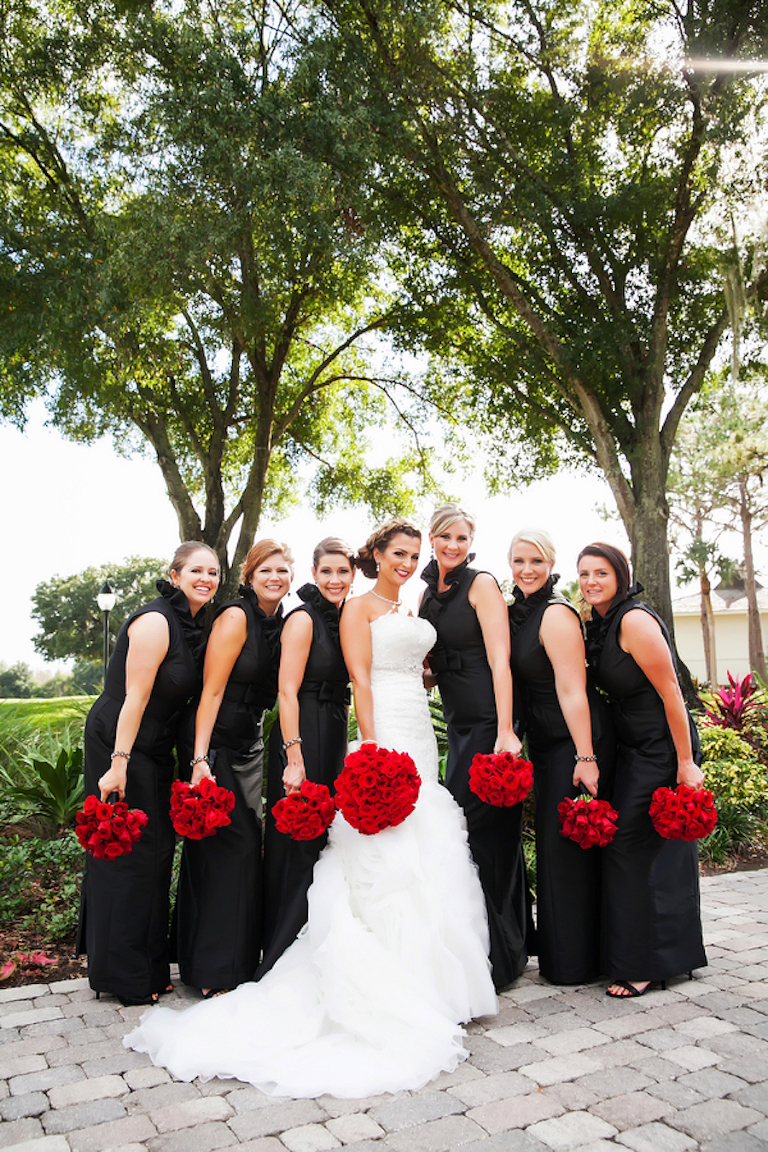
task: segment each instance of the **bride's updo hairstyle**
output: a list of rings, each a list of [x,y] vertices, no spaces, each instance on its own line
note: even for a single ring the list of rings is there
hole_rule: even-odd
[[[555,546],[549,534],[545,530],[534,528],[525,528],[518,531],[513,537],[508,550],[508,561],[511,566],[516,545],[520,543],[527,543],[538,549],[541,555],[548,564],[554,565],[556,558]]]
[[[394,518],[387,521],[375,529],[360,549],[354,561],[357,568],[369,579],[375,579],[377,574],[377,565],[374,555],[374,551],[383,552],[396,535],[402,534],[415,539],[421,540],[421,532],[410,521],[400,518]]]
[[[330,536],[323,539],[316,547],[313,553],[312,566],[313,570],[316,570],[322,558],[327,555],[337,555],[345,557],[354,571],[356,564],[356,560],[354,550],[345,541],[340,538]]]
[[[254,572],[269,558],[276,554],[281,554],[293,575],[294,567],[294,557],[287,545],[273,538],[265,538],[255,543],[249,550],[241,567],[240,582],[244,585],[249,585]]]
[[[448,502],[434,510],[429,523],[429,533],[433,536],[439,535],[458,522],[463,521],[468,525],[470,537],[474,538],[476,527],[476,521],[473,515],[465,511],[455,502]]]

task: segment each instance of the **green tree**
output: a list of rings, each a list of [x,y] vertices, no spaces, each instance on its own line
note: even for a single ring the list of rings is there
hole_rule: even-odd
[[[88,568],[80,573],[65,577],[56,576],[37,585],[33,594],[31,615],[40,630],[33,638],[34,648],[47,660],[77,658],[78,685],[80,692],[92,692],[95,687],[93,678],[85,674],[85,667],[92,661],[99,660],[103,642],[103,618],[95,598],[105,582],[109,582],[116,595],[116,604],[109,618],[111,643],[128,615],[157,596],[156,581],[165,575],[166,561],[131,556],[119,564]],[[80,660],[85,665],[80,672]]]
[[[334,501],[367,503],[378,513],[408,506],[407,474],[425,455],[402,452],[388,463],[371,466],[367,430],[404,402],[390,373],[382,370],[376,334],[387,325],[390,306],[382,289],[378,229],[359,220],[360,180],[346,175],[371,167],[369,138],[356,129],[360,101],[330,99],[317,71],[303,63],[304,44],[313,32],[300,3],[246,7],[232,3],[78,3],[71,0],[12,0],[0,9],[0,300],[0,349],[15,416],[32,382],[49,393],[54,420],[68,435],[84,441],[109,432],[122,452],[152,446],[178,519],[181,538],[203,539],[217,550],[225,574],[237,571],[266,508],[274,513],[305,491],[320,509]]]
[[[763,86],[738,68],[764,52],[768,12],[762,0],[689,0],[685,3],[536,0],[436,4],[419,0],[327,0],[338,34],[344,76],[356,67],[367,76],[378,136],[385,138],[396,160],[383,159],[379,192],[410,240],[397,271],[415,306],[402,340],[428,347],[442,363],[433,376],[442,394],[463,396],[486,432],[496,475],[520,480],[527,463],[540,473],[563,459],[585,461],[604,472],[632,544],[634,569],[662,616],[671,624],[666,481],[679,421],[701,385],[729,324],[722,277],[732,241],[717,234],[712,208],[753,197],[762,180],[743,144],[759,137]]]
[[[20,661],[10,666],[0,663],[0,698],[29,698],[35,695],[35,684],[31,670],[26,663]]]
[[[739,384],[721,374],[710,381],[683,423],[672,474],[671,498],[677,505],[677,517],[691,516],[689,531],[696,531],[698,564],[706,566],[717,532],[738,531],[742,540],[742,568],[748,608],[748,640],[750,667],[765,678],[765,659],[757,598],[756,577],[753,553],[753,538],[768,522],[768,491],[764,483],[768,470],[768,402],[760,386],[765,375],[763,369],[750,369],[749,364],[742,372],[743,379]],[[702,538],[709,523],[709,545]]]
[[[731,579],[738,565],[720,551],[719,540],[727,526],[722,520],[719,493],[708,470],[707,458],[713,429],[708,428],[696,419],[696,402],[681,423],[670,465],[668,486],[672,539],[681,555],[677,563],[678,582],[699,581],[702,635],[708,684],[714,690],[718,683],[715,622],[711,598],[712,578]]]

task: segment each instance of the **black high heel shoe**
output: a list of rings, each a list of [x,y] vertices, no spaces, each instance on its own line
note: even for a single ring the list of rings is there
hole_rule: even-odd
[[[124,997],[114,993],[105,993],[107,994],[114,995],[123,1007],[144,1006],[148,1006],[157,1005],[159,998],[159,993],[154,993],[145,998],[136,998]],[[101,995],[101,991],[96,991],[96,999],[99,1000]]]

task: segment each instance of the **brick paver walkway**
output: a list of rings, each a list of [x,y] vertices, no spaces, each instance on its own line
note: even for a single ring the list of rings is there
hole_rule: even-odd
[[[351,1152],[438,1152],[461,1148],[463,1152],[604,1152],[626,1148],[641,1152],[758,1152],[768,1147],[768,870],[703,879],[701,894],[710,967],[640,1000],[617,1002],[605,997],[603,985],[561,989],[541,982],[533,965],[502,999],[499,1016],[472,1024],[467,1042],[471,1059],[419,1092],[351,1101],[274,1099],[236,1081],[184,1084],[121,1045],[123,1035],[144,1009],[122,1009],[111,996],[97,1001],[83,980],[0,990],[0,1147],[23,1152],[197,1152],[236,1146],[239,1152],[313,1152],[342,1147]],[[193,995],[184,989],[164,1002],[180,1003]]]

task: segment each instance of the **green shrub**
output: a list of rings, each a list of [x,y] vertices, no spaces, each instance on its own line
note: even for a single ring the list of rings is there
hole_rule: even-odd
[[[83,858],[83,852],[73,832],[69,832],[56,840],[23,839],[17,836],[0,839],[0,889],[3,895],[0,904],[0,924],[5,930],[12,926],[20,932],[31,931],[43,933],[53,944],[68,935],[77,925]]]
[[[704,762],[705,784],[713,793],[719,810],[723,804],[752,811],[768,798],[768,782],[765,770],[754,749],[734,730],[721,727],[704,727],[701,731],[701,739]]]
[[[709,864],[722,864],[730,856],[751,845],[755,845],[765,839],[765,826],[757,817],[742,806],[722,801],[717,803],[718,819],[717,825],[710,834],[699,842],[699,855],[702,862]]]

